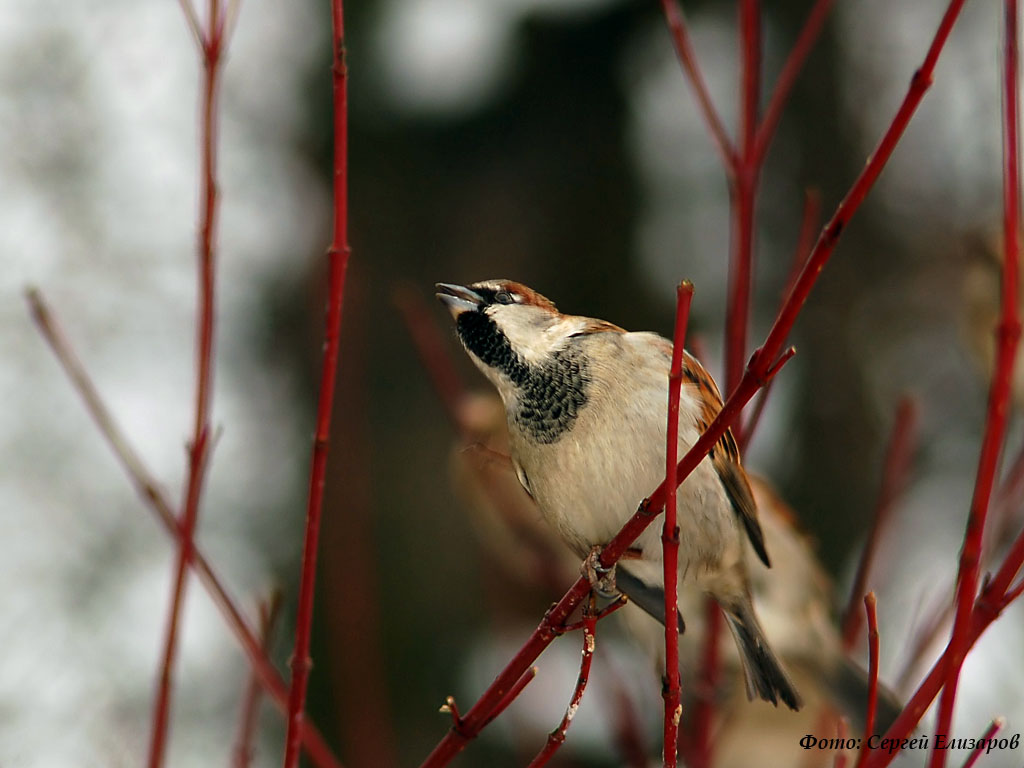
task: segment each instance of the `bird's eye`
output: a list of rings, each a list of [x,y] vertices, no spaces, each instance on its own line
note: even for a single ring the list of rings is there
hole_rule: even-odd
[[[501,291],[496,293],[494,297],[495,302],[505,305],[512,304],[514,301],[512,294],[506,291]]]

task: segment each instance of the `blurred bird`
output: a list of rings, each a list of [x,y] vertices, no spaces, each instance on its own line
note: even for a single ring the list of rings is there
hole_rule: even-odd
[[[578,556],[591,558],[617,531],[664,476],[668,373],[673,345],[654,333],[630,333],[606,321],[561,314],[551,301],[522,284],[499,279],[462,286],[438,283],[438,296],[455,318],[458,335],[471,358],[498,390],[505,407],[513,466],[524,489],[534,498],[543,515]],[[748,698],[758,697],[799,710],[802,700],[768,644],[751,604],[745,542],[767,566],[769,562],[755,502],[734,440],[728,431],[680,487],[678,499],[680,582],[694,584],[722,607],[741,658]],[[662,548],[658,526],[651,526],[636,540],[614,571],[616,587],[658,619],[664,618]],[[712,379],[696,359],[684,353],[679,432],[680,454],[689,449],[718,413],[723,402]]]
[[[723,686],[716,707],[719,721],[715,733],[715,763],[718,768],[737,768],[748,765],[777,766],[807,765],[805,752],[798,743],[807,733],[832,735],[838,715],[848,718],[855,734],[862,731],[868,701],[868,677],[862,668],[845,654],[834,608],[833,585],[817,557],[812,541],[801,531],[794,513],[765,479],[749,474],[765,537],[765,546],[772,554],[773,566],[770,570],[755,558],[748,558],[753,604],[775,648],[803,693],[805,706],[797,717],[743,708],[736,687]],[[680,609],[692,617],[679,649],[684,694],[697,691],[699,660],[705,637],[703,595],[691,588],[680,590]],[[655,659],[659,670],[664,668],[664,636],[660,625],[639,609],[627,607],[618,612],[630,631]],[[883,734],[903,707],[892,693],[880,686],[875,731]],[[723,637],[721,650],[724,668],[735,668],[741,661]],[[823,764],[832,765],[832,755],[825,754]]]
[[[798,744],[804,734],[833,734],[837,717],[846,716],[855,734],[862,730],[867,703],[867,678],[862,668],[845,655],[834,607],[834,587],[815,551],[814,542],[801,530],[798,518],[767,480],[748,472],[767,549],[773,555],[771,570],[756,558],[748,557],[753,605],[765,629],[803,695],[804,705],[798,716],[781,711],[743,706],[745,697],[727,674],[716,696],[715,767],[734,768],[755,764],[768,768],[801,765],[811,768],[807,753]],[[542,521],[538,508],[517,482],[510,458],[504,406],[497,395],[476,392],[466,397],[458,412],[458,421],[469,438],[484,450],[469,450],[461,439],[453,453],[453,482],[491,559],[502,563],[508,574],[523,585],[542,585],[561,592],[580,562],[559,543],[553,530]],[[679,597],[681,611],[690,619],[680,643],[680,665],[684,695],[693,696],[699,683],[697,673],[705,640],[704,593],[690,585],[683,585]],[[651,659],[656,676],[664,670],[664,634],[661,623],[631,603],[617,614],[638,647]],[[901,703],[882,687],[875,730],[882,734],[900,711]],[[720,652],[725,669],[739,670],[740,660],[732,643],[722,636]],[[832,765],[832,754],[822,752],[820,765]],[[692,711],[692,701],[683,710]]]

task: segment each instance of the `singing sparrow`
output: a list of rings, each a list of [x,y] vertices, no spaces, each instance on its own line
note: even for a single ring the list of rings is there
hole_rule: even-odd
[[[658,334],[630,332],[604,320],[561,314],[550,300],[520,283],[493,279],[468,286],[438,284],[438,297],[452,313],[459,338],[474,362],[497,389],[504,404],[509,431],[511,459],[520,482],[536,502],[543,516],[577,555],[584,558],[609,541],[664,477],[668,376],[673,345]],[[766,566],[769,562],[753,496],[732,435],[727,432],[679,488],[677,503],[680,534],[679,569],[681,582],[694,584],[720,604],[742,659],[747,695],[799,710],[802,700],[768,644],[752,606],[745,552],[747,542]],[[664,621],[662,547],[658,525],[648,526],[618,563],[615,579],[618,588],[654,617]],[[680,456],[690,448],[719,412],[723,403],[714,381],[694,357],[684,354],[679,429]]]

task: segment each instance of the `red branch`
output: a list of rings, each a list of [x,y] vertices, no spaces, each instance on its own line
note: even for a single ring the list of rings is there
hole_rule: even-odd
[[[695,53],[684,17],[675,0],[660,0],[668,24],[677,56],[693,88],[699,107],[728,175],[734,175],[738,162],[736,151],[727,133],[710,96]]]
[[[103,437],[110,446],[144,504],[152,510],[168,534],[180,542],[184,535],[183,528],[173,511],[171,504],[148,469],[117,424],[59,326],[41,294],[36,289],[28,289],[26,294],[33,320],[77,391]],[[259,641],[202,551],[194,545],[190,564],[247,656],[251,665],[280,711],[287,712],[288,687],[260,645]],[[313,723],[305,722],[303,726],[303,744],[314,763],[321,768],[341,768]]]
[[[689,281],[683,281],[677,287],[677,303],[668,391],[668,416],[666,442],[666,470],[665,483],[667,490],[664,522],[662,535],[664,578],[665,608],[664,620],[665,634],[664,735],[663,755],[665,768],[675,768],[677,761],[678,729],[681,716],[678,636],[678,593],[677,589],[678,573],[679,532],[676,503],[679,413],[682,379],[682,360],[693,288]]]
[[[815,233],[819,225],[820,211],[820,196],[812,189],[805,192],[800,229],[790,272],[787,278],[782,296],[788,295],[796,281],[804,264],[810,253],[815,242]],[[772,389],[770,384],[760,392],[748,418],[738,438],[741,455],[746,453],[754,432],[761,418]]]
[[[834,0],[816,0],[781,71],[757,132],[753,157],[756,163],[762,163],[773,138],[786,103],[798,76],[819,37]]]
[[[742,0],[739,6],[739,19],[741,63],[739,158],[730,186],[733,218],[732,245],[729,264],[729,282],[726,311],[725,372],[724,392],[731,393],[741,378],[745,361],[751,297],[756,192],[761,168],[754,155],[760,90],[761,40],[759,0]],[[740,424],[733,429],[738,439],[742,438]]]
[[[295,632],[295,645],[291,662],[292,678],[283,768],[296,768],[298,761],[304,708],[311,661],[309,656],[319,533],[339,349],[340,328],[346,275],[350,251],[348,238],[347,93],[347,71],[342,0],[332,0],[332,66],[334,139],[333,182],[334,214],[332,242],[328,249],[329,265],[329,289],[325,328],[325,340],[315,434],[312,451],[309,496]]]
[[[216,137],[218,120],[217,97],[223,58],[223,42],[219,18],[221,11],[219,0],[210,0],[207,29],[201,33],[201,51],[203,67],[200,150],[201,158],[201,191],[198,254],[199,295],[196,323],[197,333],[195,411],[184,507],[181,514],[183,533],[179,544],[160,670],[152,718],[152,727],[148,765],[152,768],[160,768],[164,759],[171,702],[171,689],[177,652],[180,620],[185,598],[185,588],[188,565],[193,555],[193,540],[209,455],[210,417],[212,393],[215,298],[215,257],[214,246],[219,205],[216,175]],[[195,23],[194,15],[188,18],[191,26]],[[182,7],[192,9],[187,3]]]
[[[711,768],[713,757],[712,729],[715,715],[715,700],[721,678],[721,638],[724,627],[723,615],[715,600],[707,599],[704,604],[705,620],[705,632],[702,642],[698,682],[696,692],[696,701],[690,731],[689,763],[695,768]]]
[[[861,614],[856,608],[866,590],[868,578],[881,535],[881,531],[891,515],[895,500],[905,487],[917,436],[918,409],[915,401],[906,395],[899,402],[884,461],[881,485],[866,543],[863,548],[842,623],[843,644],[846,650],[852,649],[861,628]]]
[[[845,717],[838,717],[836,724],[837,743],[846,743],[849,736],[849,726]],[[846,749],[840,747],[836,749],[833,765],[834,768],[846,768],[848,758]]]
[[[820,273],[831,255],[845,226],[861,204],[887,161],[929,86],[937,59],[964,1],[952,0],[921,68],[916,72],[906,97],[876,150],[822,233],[801,274],[783,305],[764,343],[753,355],[742,378],[716,418],[678,465],[677,483],[683,482],[735,419],[745,404],[779,369],[778,355]],[[506,694],[510,685],[558,634],[556,630],[589,592],[589,581],[582,576],[548,612],[532,635],[455,729],[447,734],[423,763],[423,768],[445,765],[478,733],[490,711]],[[663,482],[605,547],[600,556],[601,565],[609,569],[664,506],[665,486]]]
[[[867,618],[868,631],[869,661],[868,681],[869,685],[864,735],[859,756],[856,764],[857,768],[862,768],[870,750],[867,746],[874,733],[878,701],[879,669],[879,635],[876,600],[874,592],[869,592],[864,598],[863,602]]]
[[[845,227],[863,202],[888,160],[930,85],[936,63],[965,0],[952,0],[947,10],[921,67],[915,74],[904,100],[879,144],[821,234],[800,275],[782,306],[763,345],[755,351],[739,384],[729,396],[721,411],[678,465],[677,482],[682,483],[735,420],[744,406],[778,371],[783,361],[780,357],[785,341],[820,274],[834,250]],[[503,701],[511,686],[558,634],[557,630],[590,591],[590,582],[582,576],[546,614],[529,638],[456,727],[448,732],[422,764],[423,768],[435,768],[445,765],[479,733],[498,702]],[[663,508],[666,488],[663,482],[605,547],[600,556],[601,567],[610,568]]]
[[[537,666],[530,666],[522,675],[498,703],[491,714],[487,718],[484,723],[484,727],[502,714],[536,676],[538,671]]]
[[[990,724],[964,763],[962,768],[972,768],[986,749],[987,742],[994,737],[997,732],[1005,725],[1005,720],[1001,717],[996,717]]]
[[[953,627],[948,647],[951,653],[937,717],[936,736],[950,733],[960,671],[966,655],[971,612],[977,593],[985,523],[1006,428],[1011,384],[1020,331],[1018,282],[1019,224],[1018,96],[1018,51],[1017,47],[1018,17],[1016,0],[1005,0],[1003,149],[1004,153],[1004,248],[1002,292],[1002,318],[996,330],[997,357],[989,394],[989,405],[973,497],[961,552]],[[937,768],[944,766],[948,750],[939,750],[936,745],[931,754],[930,767]]]
[[[965,652],[970,650],[991,623],[995,621],[1008,606],[1021,595],[1024,583],[1011,587],[1012,582],[1024,563],[1024,531],[1022,531],[1013,544],[995,576],[986,583],[974,604],[969,621]],[[942,688],[946,679],[948,665],[954,650],[948,645],[944,652],[936,662],[907,703],[903,710],[883,738],[900,740],[909,736]],[[867,768],[883,768],[891,763],[898,752],[877,749],[866,761]]]
[[[466,386],[456,370],[454,362],[443,341],[436,322],[426,307],[422,295],[410,285],[402,284],[394,289],[392,299],[402,318],[423,366],[453,425],[465,437],[465,426],[460,422],[458,404],[465,398]]]
[[[787,278],[785,290],[786,294],[791,290],[813,248],[816,238],[815,233],[818,227],[821,213],[821,197],[819,191],[813,188],[807,188],[804,193],[800,228],[794,253],[790,273]]]
[[[618,751],[621,764],[626,768],[646,768],[648,761],[642,726],[630,695],[626,688],[619,672],[605,654],[602,658],[605,662],[604,671],[611,682],[606,702],[609,720],[613,723],[613,739]]]
[[[243,694],[237,739],[232,761],[234,768],[249,768],[253,755],[253,746],[259,711],[261,684],[258,673],[251,671]],[[281,593],[275,590],[268,599],[260,604],[260,644],[264,654],[268,651],[271,635],[281,607]]]
[[[549,734],[546,744],[527,768],[539,768],[547,764],[565,741],[567,731],[578,710],[588,683],[595,647],[595,633],[597,617],[590,609],[584,612],[582,628],[583,632],[583,644],[580,671],[570,702],[558,727]]]

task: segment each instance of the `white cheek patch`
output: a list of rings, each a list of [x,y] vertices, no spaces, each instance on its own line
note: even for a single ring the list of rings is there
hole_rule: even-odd
[[[565,336],[558,331],[558,324],[553,326],[549,325],[551,317],[540,309],[515,305],[504,307],[495,307],[489,310],[489,314],[506,336],[517,356],[527,364],[541,363],[565,343]]]

